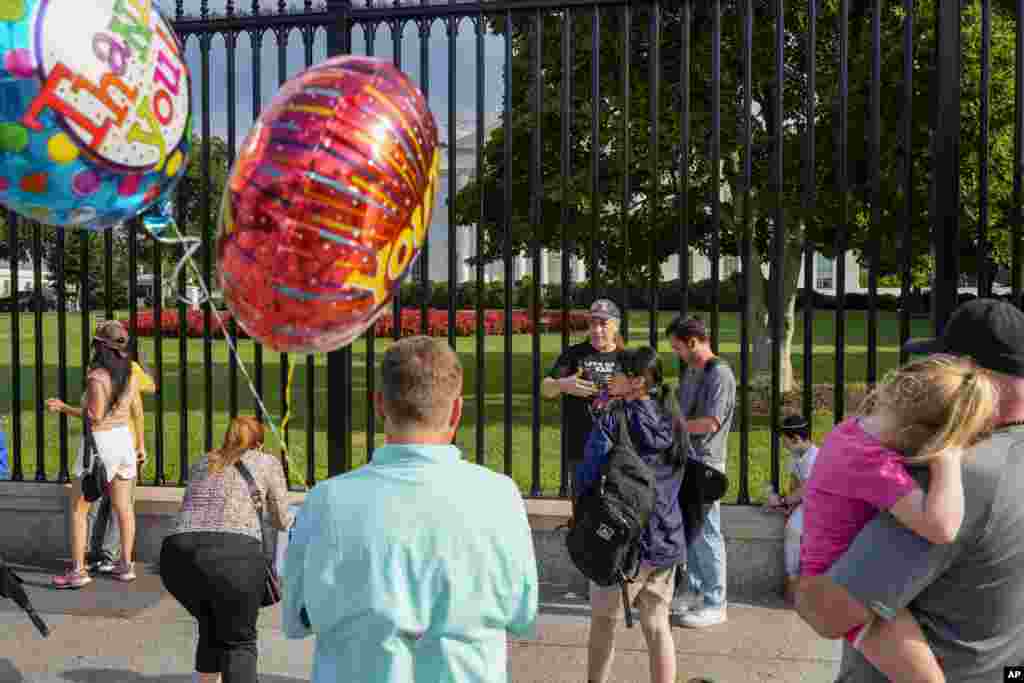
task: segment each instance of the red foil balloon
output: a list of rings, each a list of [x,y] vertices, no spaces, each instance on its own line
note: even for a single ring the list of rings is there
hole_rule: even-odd
[[[311,68],[285,84],[255,124],[235,162],[222,201],[217,251],[220,282],[226,303],[245,331],[262,343],[281,352],[327,352],[349,344],[377,319],[419,254],[430,223],[439,168],[438,136],[435,122],[420,91],[387,60],[344,55]]]

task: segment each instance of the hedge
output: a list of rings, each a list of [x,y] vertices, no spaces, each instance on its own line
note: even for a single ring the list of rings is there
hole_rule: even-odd
[[[153,337],[159,327],[163,336],[174,337],[179,333],[179,318],[177,309],[162,310],[158,327],[155,312],[151,308],[137,311],[135,330],[138,337]],[[448,336],[448,310],[428,309],[427,334],[434,336]],[[455,326],[456,336],[475,336],[477,327],[476,310],[461,310],[456,312]],[[402,336],[421,334],[421,309],[411,308],[402,308],[401,322]],[[492,310],[484,312],[484,332],[488,335],[503,335],[506,326],[504,310]],[[186,333],[188,337],[200,338],[204,336],[205,319],[203,310],[190,310],[186,314]],[[528,311],[513,309],[510,328],[513,334],[533,333],[533,318]],[[543,311],[540,316],[541,332],[560,332],[563,326],[562,311]],[[588,329],[589,316],[586,310],[574,310],[569,312],[567,322],[571,331],[584,331]],[[390,309],[375,322],[375,333],[379,336],[392,336],[394,328],[393,316]],[[211,336],[219,339],[222,335],[221,328],[216,317],[211,316]],[[233,318],[229,311],[218,311],[225,325]],[[238,326],[238,337],[247,338],[243,330]],[[123,323],[129,327],[131,321],[124,318]]]

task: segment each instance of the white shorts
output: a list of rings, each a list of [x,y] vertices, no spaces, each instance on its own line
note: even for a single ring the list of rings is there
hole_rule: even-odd
[[[803,522],[803,507],[799,504],[791,514],[786,524],[784,538],[785,570],[788,577],[799,576],[801,542]]]
[[[118,476],[122,479],[131,480],[137,478],[137,466],[134,442],[130,428],[126,426],[119,426],[106,431],[93,432],[99,457],[106,467],[109,481]],[[84,438],[80,443],[78,456],[73,471],[73,476],[79,478],[85,473],[82,464],[84,449]]]

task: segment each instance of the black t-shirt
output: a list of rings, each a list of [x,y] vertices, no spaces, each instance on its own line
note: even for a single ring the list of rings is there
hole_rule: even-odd
[[[599,389],[605,389],[611,376],[622,369],[619,351],[605,352],[598,351],[587,341],[567,348],[549,372],[549,376],[556,379],[574,375],[577,371],[581,371],[581,378],[595,382]],[[566,394],[567,459],[571,462],[578,462],[583,459],[585,445],[593,425],[593,419],[589,408],[594,398],[584,398]]]

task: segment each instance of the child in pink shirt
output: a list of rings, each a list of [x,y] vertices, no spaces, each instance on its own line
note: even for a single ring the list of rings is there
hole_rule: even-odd
[[[822,444],[804,496],[805,517],[800,560],[801,576],[823,575],[846,550],[861,530],[881,510],[887,510],[906,527],[933,543],[953,543],[965,515],[960,461],[965,450],[990,428],[997,401],[996,387],[986,373],[968,361],[943,354],[910,363],[889,375],[865,402],[860,416],[845,420],[833,429]],[[851,630],[845,638],[892,681],[938,683],[946,680],[920,629],[908,610],[904,609],[891,620],[874,620]],[[906,470],[906,464],[929,464],[930,484],[926,494]]]

